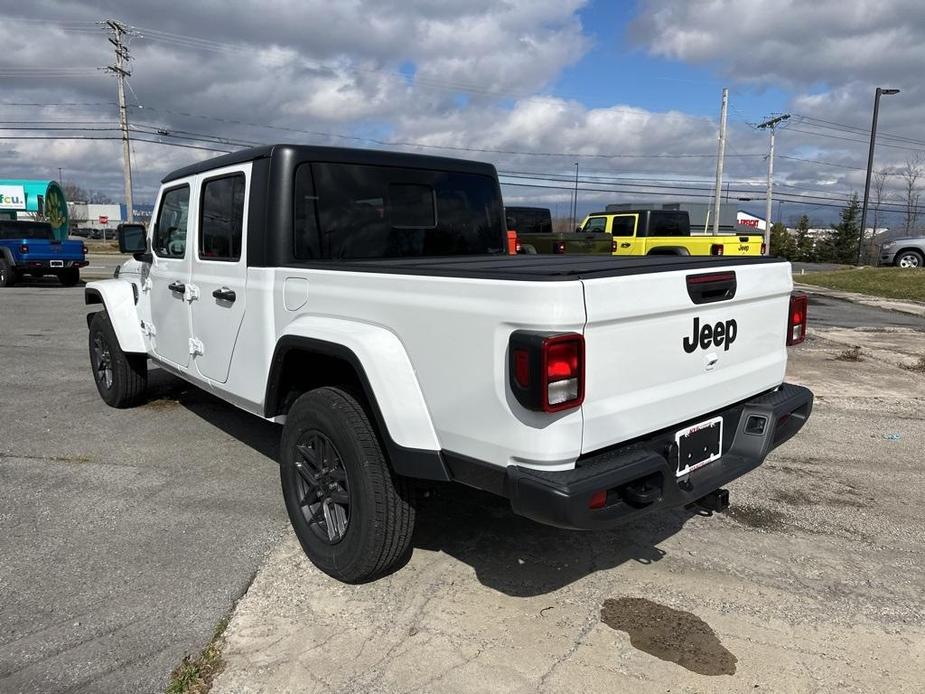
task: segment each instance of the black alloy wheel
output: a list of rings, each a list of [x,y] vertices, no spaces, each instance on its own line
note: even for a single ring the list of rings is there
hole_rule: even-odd
[[[339,543],[344,537],[350,521],[350,497],[347,472],[336,446],[326,435],[316,430],[312,430],[305,433],[296,447],[296,457],[294,463],[298,476],[300,507],[307,523],[318,538],[332,545]]]

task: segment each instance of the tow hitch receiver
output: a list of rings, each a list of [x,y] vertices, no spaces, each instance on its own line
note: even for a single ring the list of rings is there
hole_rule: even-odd
[[[727,510],[729,506],[729,491],[726,489],[717,489],[695,501],[692,505],[699,508],[713,512],[723,512]]]

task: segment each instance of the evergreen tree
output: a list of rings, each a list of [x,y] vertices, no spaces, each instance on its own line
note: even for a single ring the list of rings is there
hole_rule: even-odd
[[[848,205],[841,211],[840,220],[828,234],[820,254],[823,261],[845,264],[855,264],[857,260],[857,253],[859,238],[861,206],[856,193],[853,193]]]
[[[795,260],[797,255],[797,247],[794,239],[783,224],[779,223],[774,223],[771,228],[770,239],[770,251],[769,255],[773,257],[782,257],[791,260]]]
[[[795,240],[796,248],[796,260],[803,262],[816,262],[815,240],[809,234],[810,223],[807,215],[802,215],[799,220],[796,230],[796,236]]]

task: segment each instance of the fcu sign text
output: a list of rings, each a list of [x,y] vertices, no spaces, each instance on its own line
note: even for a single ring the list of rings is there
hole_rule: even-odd
[[[24,210],[26,206],[25,192],[23,186],[0,186],[0,209],[5,209]]]

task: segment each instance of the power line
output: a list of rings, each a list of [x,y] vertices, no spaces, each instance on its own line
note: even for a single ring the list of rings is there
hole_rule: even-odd
[[[78,135],[56,136],[52,135],[48,136],[25,136],[21,135],[15,136],[8,136],[0,135],[0,140],[86,140],[109,141],[118,141],[122,139],[120,136],[108,136],[90,135],[84,136]],[[149,140],[141,138],[134,138],[133,142],[142,142],[189,149],[210,151],[229,154],[232,150],[212,148],[176,142],[168,142],[156,140]]]

